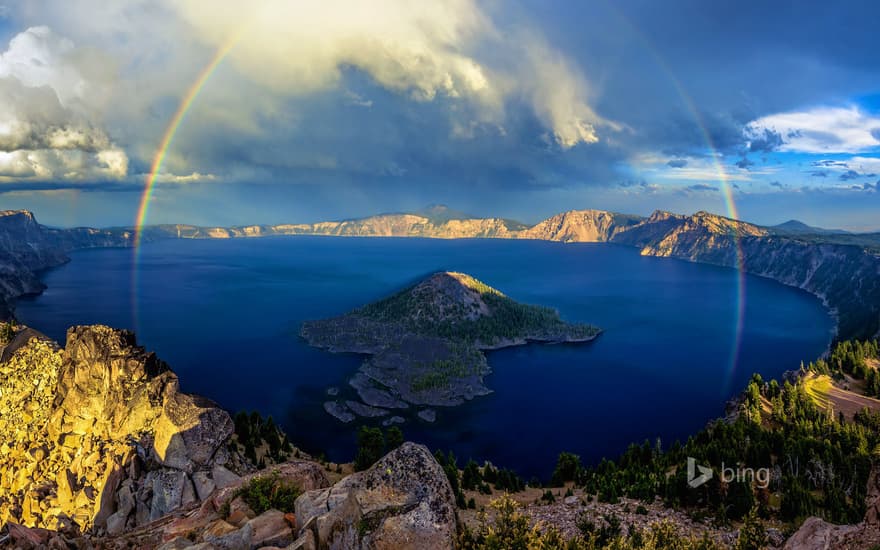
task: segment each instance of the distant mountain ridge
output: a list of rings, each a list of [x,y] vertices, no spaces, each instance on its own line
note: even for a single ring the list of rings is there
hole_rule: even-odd
[[[801,221],[792,219],[786,222],[770,227],[770,229],[783,233],[794,234],[812,234],[816,235],[827,234],[849,234],[850,232],[838,229],[828,229],[810,226]]]
[[[867,234],[794,232],[790,228],[802,225],[785,223],[789,230],[757,225],[701,211],[689,216],[657,211],[647,218],[598,210],[573,210],[553,216],[531,226],[502,218],[473,218],[436,204],[420,214],[385,214],[358,219],[300,224],[256,225],[228,227],[207,227],[179,224],[148,226],[143,229],[143,242],[167,239],[246,238],[281,235],[319,235],[377,237],[476,238],[532,239],[565,242],[608,242],[637,247],[642,255],[669,257],[730,267],[741,266],[745,271],[803,289],[819,297],[838,319],[838,338],[866,338],[880,333],[880,233]],[[0,314],[8,315],[14,298],[43,290],[35,272],[67,261],[66,253],[77,248],[132,246],[134,232],[132,228],[88,229],[53,229],[38,224],[30,212],[0,211]]]

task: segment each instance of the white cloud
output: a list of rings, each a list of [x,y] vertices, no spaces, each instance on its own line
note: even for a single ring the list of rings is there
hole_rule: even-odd
[[[874,157],[854,156],[847,161],[847,165],[852,169],[864,174],[880,174],[880,158]]]
[[[5,52],[0,53],[0,175],[3,179],[68,180],[104,180],[125,178],[128,168],[128,158],[125,152],[113,144],[84,103],[90,88],[88,81],[77,68],[76,48],[71,41],[59,36],[46,27],[32,27],[15,36]]]
[[[490,11],[499,7],[474,0],[325,0],[321,2],[274,0],[131,0],[109,3],[104,0],[32,0],[11,6],[13,22],[32,26],[14,38],[0,60],[0,83],[16,82],[27,90],[4,109],[0,90],[0,151],[85,151],[86,166],[58,173],[59,163],[44,168],[40,173],[103,179],[129,165],[149,165],[177,103],[214,53],[234,35],[241,38],[201,92],[175,138],[162,168],[168,182],[185,182],[191,173],[214,174],[218,181],[268,176],[291,163],[284,139],[298,139],[315,130],[305,125],[313,119],[298,110],[338,91],[342,108],[362,107],[364,112],[383,108],[390,95],[374,88],[381,87],[407,101],[437,104],[449,117],[449,135],[455,139],[505,139],[509,128],[532,128],[522,123],[519,108],[531,109],[556,147],[565,149],[599,140],[605,130],[617,128],[592,110],[589,83],[574,64],[551,46],[529,21],[497,17]],[[320,128],[322,138],[293,164],[335,169],[321,159],[333,154],[333,133],[348,135],[348,129]],[[349,154],[336,169],[359,170],[360,160]],[[227,135],[249,150],[231,155]],[[71,158],[77,155],[44,155],[30,158]],[[433,107],[415,107],[427,113],[434,117]],[[128,174],[126,181],[137,181],[140,175]],[[376,164],[383,167],[388,158],[376,158]],[[105,149],[117,155],[96,155]]]
[[[170,3],[204,40],[218,48],[236,35],[240,40],[230,57],[242,73],[280,93],[290,95],[316,93],[338,86],[347,66],[366,72],[377,84],[417,101],[431,101],[440,96],[467,100],[479,106],[478,122],[501,123],[506,100],[517,97],[529,103],[563,149],[597,141],[596,125],[607,124],[588,106],[586,79],[561,55],[536,34],[525,32],[508,33],[498,29],[474,0],[424,1],[396,0],[327,0],[318,3],[265,0],[245,3],[234,0],[176,0]],[[487,52],[494,58],[492,63],[481,59]]]
[[[180,184],[202,182],[215,180],[216,176],[212,174],[202,174],[198,172],[194,172],[188,175],[177,175],[163,172],[158,174],[154,180],[158,183],[175,183]],[[147,177],[147,175],[145,174],[140,177]]]
[[[746,128],[746,139],[755,139],[764,135],[767,130],[778,134],[783,142],[778,150],[808,153],[859,153],[873,150],[880,147],[880,117],[865,112],[857,106],[848,107],[820,107],[805,111],[781,113],[762,117],[748,124]]]

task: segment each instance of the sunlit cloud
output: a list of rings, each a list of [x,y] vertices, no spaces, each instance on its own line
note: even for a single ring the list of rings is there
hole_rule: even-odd
[[[803,111],[795,111],[764,116],[748,124],[745,131],[747,137],[753,140],[766,140],[766,135],[776,135],[779,140],[776,150],[783,151],[810,153],[860,153],[880,148],[880,117],[866,112],[857,106],[847,107],[820,107]]]
[[[12,38],[7,51],[0,53],[0,181],[20,180],[46,180],[97,181],[122,179],[127,175],[129,160],[123,149],[114,145],[86,105],[92,86],[78,65],[81,61],[73,43],[46,27],[31,27]]]

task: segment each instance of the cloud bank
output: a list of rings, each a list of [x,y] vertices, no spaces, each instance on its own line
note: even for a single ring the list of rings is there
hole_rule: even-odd
[[[85,101],[92,91],[90,84],[78,67],[77,51],[73,43],[59,36],[45,26],[29,28],[12,39],[7,50],[0,55],[0,179],[74,180],[72,181],[119,179],[127,176],[128,158],[125,152],[113,144],[103,129],[96,125],[95,113],[88,108]]]
[[[383,0],[364,2],[353,0],[329,0],[317,3],[264,0],[244,3],[234,0],[184,0],[169,3],[201,38],[217,49],[232,39],[238,42],[229,57],[244,74],[282,94],[306,96],[340,86],[345,69],[361,70],[382,87],[421,102],[444,98],[464,100],[476,108],[470,112],[477,122],[504,126],[505,103],[519,101],[528,103],[562,149],[598,141],[597,125],[608,124],[587,104],[588,88],[585,78],[565,56],[551,48],[539,34],[519,28],[499,28],[474,0],[429,1]]]

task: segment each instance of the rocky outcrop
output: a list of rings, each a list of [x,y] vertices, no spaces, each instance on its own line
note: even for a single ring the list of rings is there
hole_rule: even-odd
[[[230,415],[206,399],[181,393],[176,375],[154,355],[137,346],[132,333],[99,326],[70,328],[64,350],[44,337],[32,334],[0,367],[0,471],[14,473],[0,478],[0,521],[57,530],[91,530],[113,534],[153,521],[234,480],[249,467],[227,444],[234,430]]]
[[[188,504],[152,522],[120,534],[91,535],[66,540],[63,547],[116,549],[147,548],[170,550],[190,548],[196,550],[278,548],[301,550],[343,549],[348,550],[444,550],[454,547],[457,519],[454,496],[444,471],[425,446],[405,442],[367,470],[344,477],[335,484],[331,484],[324,468],[313,461],[294,460],[236,480],[224,488],[214,489],[200,501]],[[270,476],[276,483],[295,487],[304,492],[294,501],[293,510],[268,509],[258,514],[249,505],[241,493],[242,488],[250,487],[255,479]],[[26,529],[13,524],[8,530],[9,537],[21,548],[34,548],[53,540],[60,541],[56,533],[40,529]]]
[[[425,447],[411,443],[406,443],[387,455],[368,470],[348,476],[330,488],[306,492],[296,502],[296,514],[300,546],[303,550],[315,548],[332,548],[386,550],[427,550],[453,548],[456,531],[455,499],[450,485],[441,467]]]
[[[817,517],[810,517],[801,526],[785,543],[784,550],[832,550],[840,548],[875,548],[880,546],[880,475],[875,467],[869,477],[866,505],[866,513],[863,521],[856,525],[837,525],[831,524]]]

